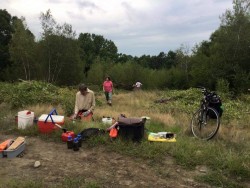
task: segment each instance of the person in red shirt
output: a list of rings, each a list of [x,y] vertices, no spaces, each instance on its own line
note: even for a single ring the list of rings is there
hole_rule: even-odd
[[[103,91],[104,91],[107,103],[108,104],[111,106],[112,106],[112,94],[114,87],[113,89],[113,84],[109,76],[107,77],[106,78],[106,79],[103,83]]]

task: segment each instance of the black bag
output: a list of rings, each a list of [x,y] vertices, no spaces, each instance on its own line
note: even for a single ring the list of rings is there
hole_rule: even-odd
[[[128,118],[121,116],[119,117],[118,118],[118,123],[117,127],[119,127],[118,137],[126,139],[130,139],[130,140],[138,142],[141,141],[144,136],[144,127],[146,120],[146,118]]]
[[[222,102],[219,95],[218,95],[214,93],[208,97],[209,104],[207,105],[210,107],[214,108],[218,113],[219,117],[221,117],[223,112],[223,109],[221,108],[222,106]],[[215,114],[210,113],[210,117],[212,118],[216,118]]]
[[[85,140],[91,137],[101,135],[105,133],[105,130],[97,128],[88,128],[86,129],[85,129],[80,133],[82,137],[82,140]]]

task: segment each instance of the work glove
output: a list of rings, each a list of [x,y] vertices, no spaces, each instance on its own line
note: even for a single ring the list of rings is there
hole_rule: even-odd
[[[77,114],[74,114],[73,117],[73,119],[76,119],[77,118]]]
[[[85,117],[89,115],[90,114],[90,110],[89,110],[83,113],[84,118]]]

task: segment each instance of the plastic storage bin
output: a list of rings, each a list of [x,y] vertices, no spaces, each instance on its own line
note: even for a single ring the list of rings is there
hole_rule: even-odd
[[[18,112],[18,129],[24,129],[29,126],[33,125],[34,116],[34,112],[32,112],[28,110],[26,110]]]
[[[3,156],[9,158],[13,158],[17,156],[24,151],[25,147],[25,142],[24,142],[14,150],[8,150],[8,149],[3,151]]]
[[[50,133],[55,130],[58,129],[59,129],[55,124],[55,123],[61,125],[61,127],[64,123],[64,116],[57,115],[43,114],[38,118],[38,128],[41,133]]]
[[[3,158],[3,152],[4,151],[0,152],[0,158]]]

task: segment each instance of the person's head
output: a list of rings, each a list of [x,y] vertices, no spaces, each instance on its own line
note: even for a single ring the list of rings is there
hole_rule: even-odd
[[[86,95],[87,93],[87,86],[84,84],[80,84],[79,87],[79,91],[80,91],[82,95]]]
[[[106,80],[109,81],[112,79],[108,76],[107,78],[106,76]]]

